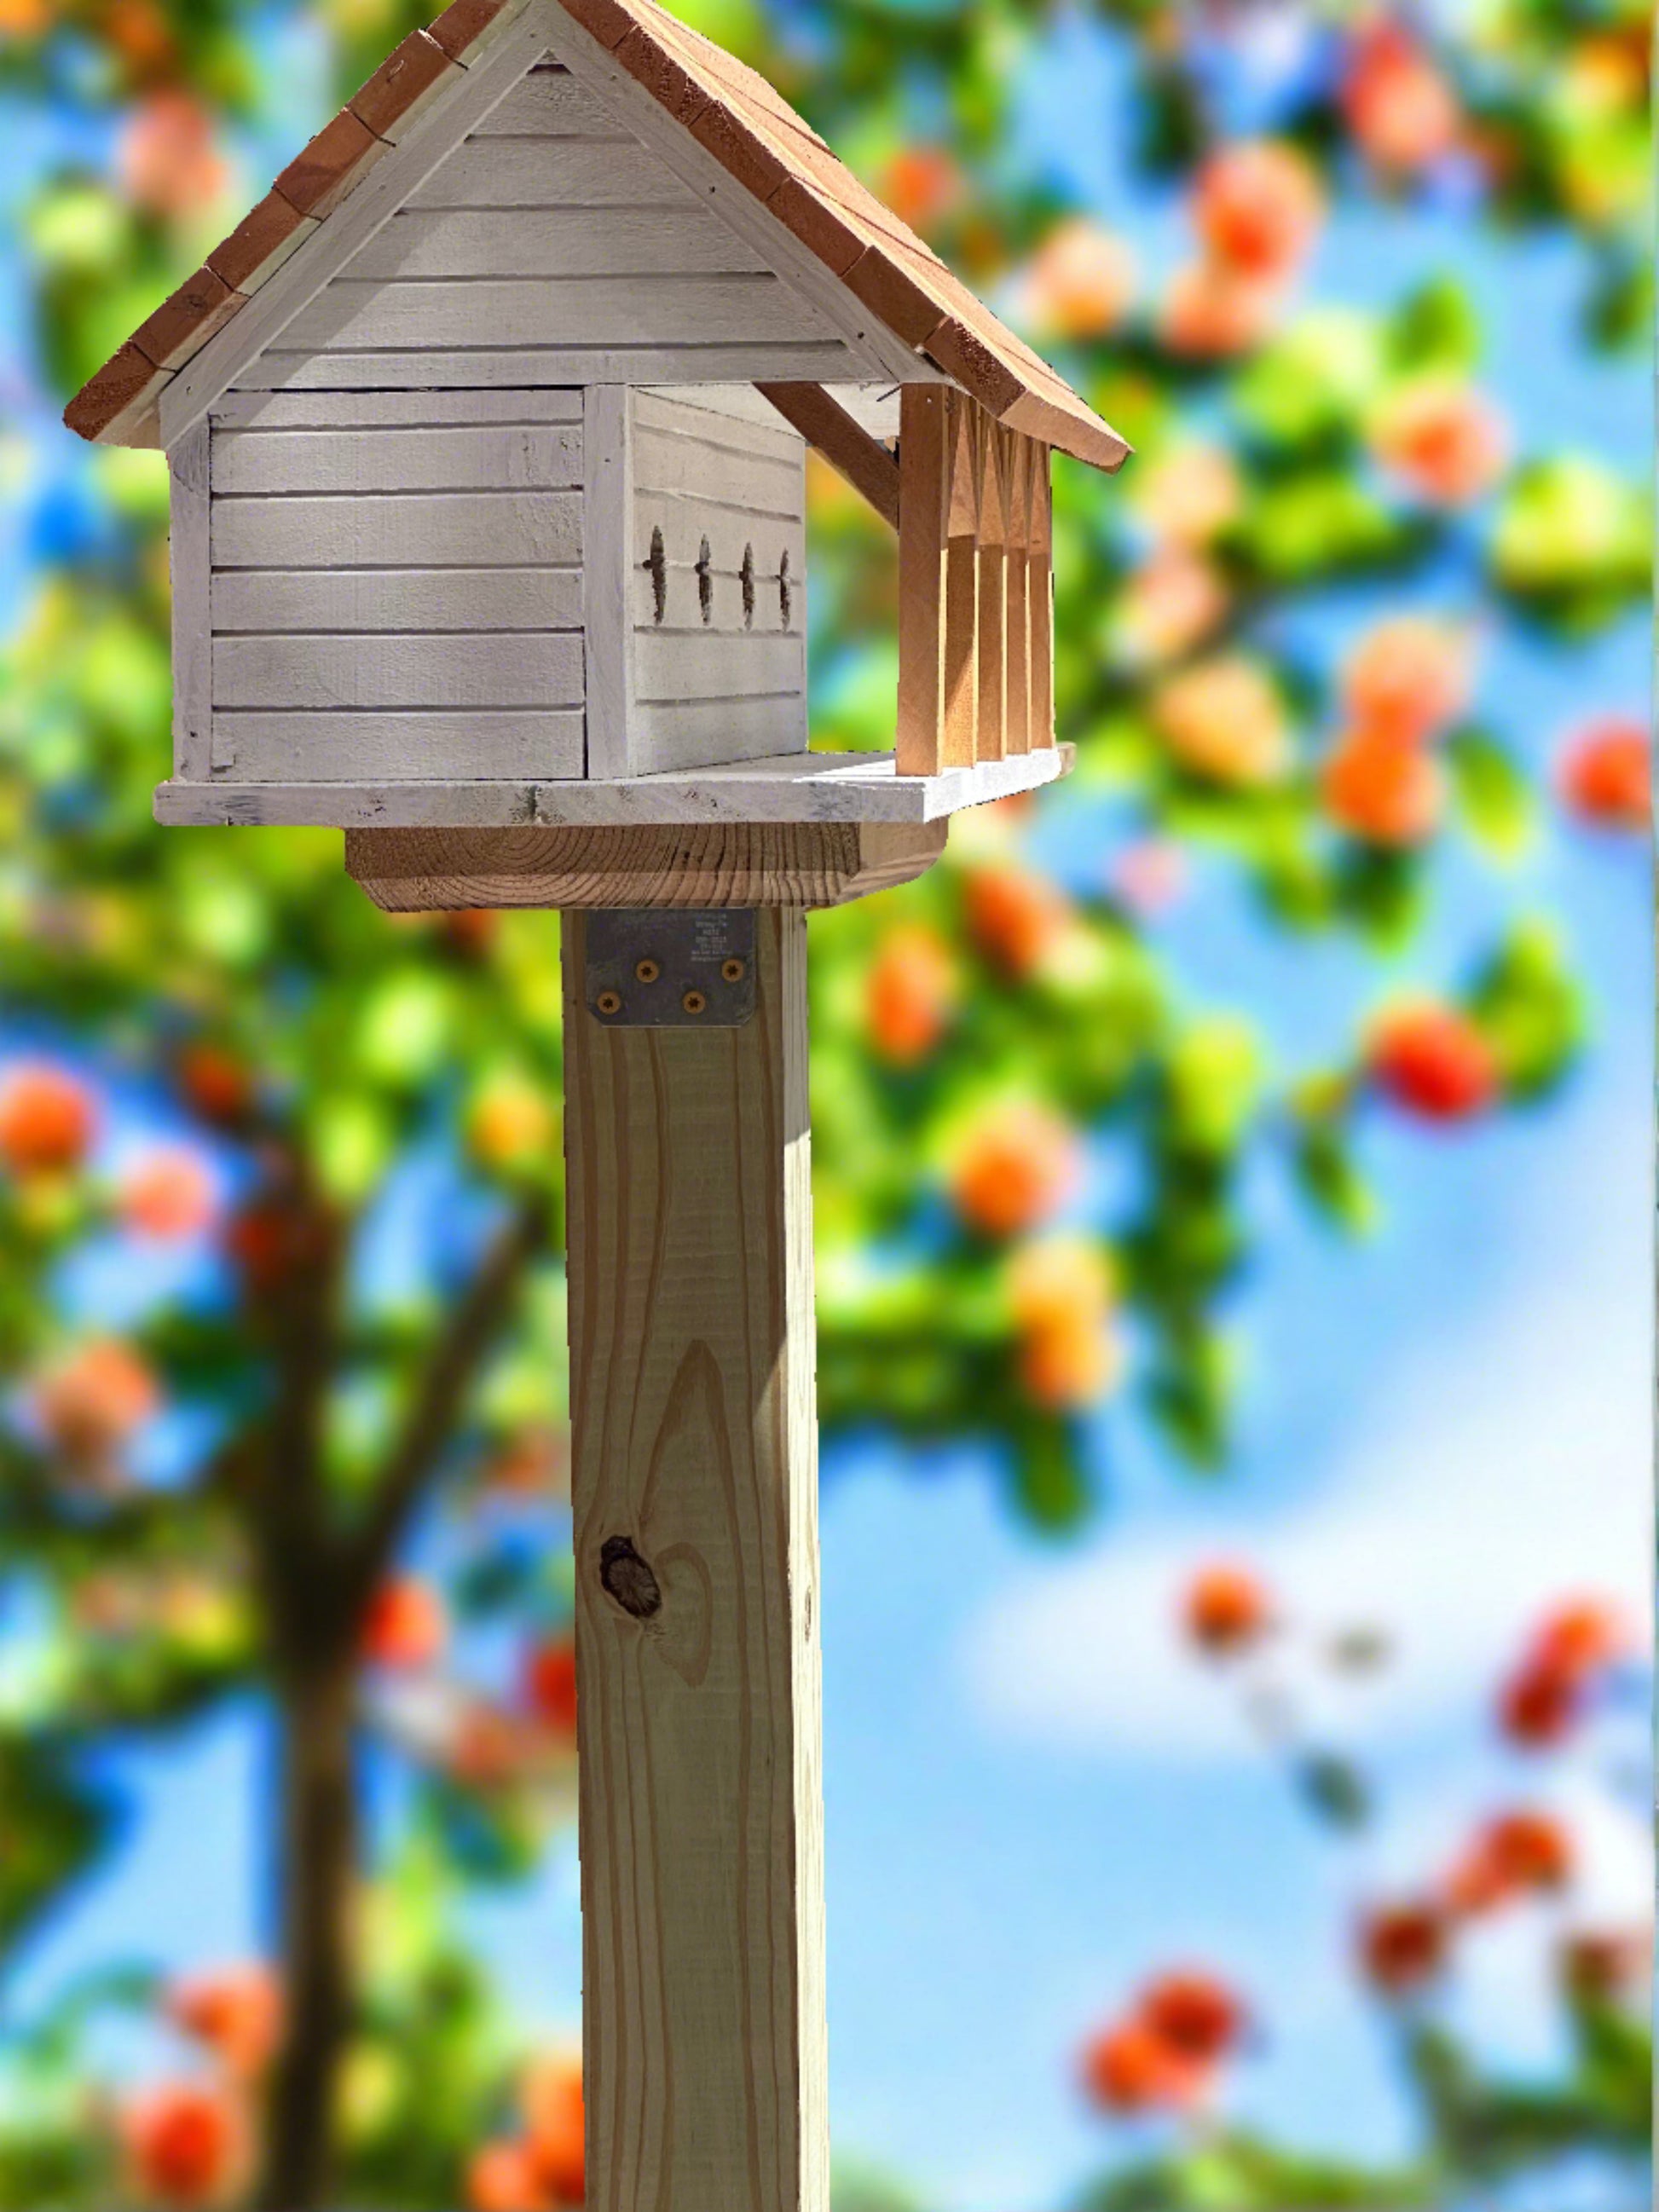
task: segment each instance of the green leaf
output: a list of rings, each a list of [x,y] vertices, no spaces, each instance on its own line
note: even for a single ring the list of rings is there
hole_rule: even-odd
[[[1525,850],[1535,828],[1536,812],[1533,787],[1522,768],[1500,744],[1481,732],[1468,731],[1453,738],[1444,750],[1461,816],[1477,841],[1499,858],[1513,860]]]

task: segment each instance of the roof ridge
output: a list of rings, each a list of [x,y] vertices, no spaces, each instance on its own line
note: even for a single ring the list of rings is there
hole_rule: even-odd
[[[764,77],[651,0],[550,0],[625,70],[905,345],[918,350],[1008,426],[1105,469],[1118,467],[1130,449],[1054,369],[975,295],[933,250],[869,190]],[[167,386],[325,221],[400,135],[468,67],[467,55],[494,26],[517,18],[525,0],[456,0],[429,26],[411,32],[278,176],[264,198],[68,403],[64,422],[87,439],[138,445],[160,443],[158,402]]]

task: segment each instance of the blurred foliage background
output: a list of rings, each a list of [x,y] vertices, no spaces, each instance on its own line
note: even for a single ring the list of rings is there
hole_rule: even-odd
[[[1061,1544],[1110,1504],[1104,1420],[1156,1425],[1194,1470],[1227,1471],[1243,1279],[1273,1261],[1243,1190],[1269,1172],[1362,1254],[1376,1208],[1364,1133],[1381,1115],[1468,1141],[1569,1081],[1586,1040],[1584,997],[1559,923],[1528,897],[1526,860],[1547,813],[1614,848],[1648,832],[1648,732],[1621,702],[1591,700],[1542,779],[1475,697],[1481,655],[1511,627],[1573,649],[1645,599],[1650,529],[1644,487],[1589,451],[1522,448],[1482,382],[1482,319],[1446,239],[1493,257],[1546,234],[1577,258],[1583,349],[1638,361],[1649,319],[1648,21],[1632,0],[1473,0],[1460,8],[915,0],[687,0],[685,15],[765,70],[878,190],[1033,337],[1139,449],[1121,479],[1056,468],[1058,725],[1080,750],[1070,785],[960,821],[945,861],[917,884],[813,922],[812,1019],[822,1415],[828,1431],[989,1443],[1011,1513]],[[532,2047],[456,1932],[459,1897],[523,1881],[572,1817],[574,1703],[564,1491],[558,975],[544,916],[385,917],[343,876],[333,834],[155,830],[148,802],[169,756],[164,471],[152,454],[71,454],[49,414],[225,231],[296,143],[422,15],[402,0],[0,0],[0,90],[19,152],[8,281],[29,337],[3,455],[14,486],[46,454],[53,486],[4,558],[10,621],[0,684],[0,1945],[16,1955],[110,1863],[126,1824],[101,1754],[249,1698],[270,1708],[280,1753],[258,1812],[274,1874],[269,1960],[121,1962],[0,2023],[0,2206],[380,2205],[532,2212],[581,2202],[580,2072],[570,2052]],[[1559,1954],[1567,2057],[1549,2082],[1494,2079],[1447,2028],[1436,1998],[1463,1923],[1565,1882],[1571,1839],[1516,1812],[1416,1894],[1367,1908],[1355,1970],[1393,2025],[1421,2124],[1416,2159],[1380,2173],[1231,2130],[1216,2091],[1251,2033],[1248,2005],[1213,1977],[1171,1972],[1101,2029],[1083,2056],[1085,2089],[1109,2120],[1146,2121],[1086,2199],[1096,2209],[1459,2203],[1583,2147],[1639,2178],[1649,2131],[1640,1931],[1578,1929]],[[1376,972],[1339,1053],[1286,1065],[1249,1002],[1197,1003],[1158,945],[1158,920],[1211,868],[1249,886],[1252,929],[1357,948]],[[817,743],[887,744],[894,675],[892,544],[838,479],[815,469],[812,611]],[[1042,143],[1040,96],[1076,40],[1103,43],[1133,88],[1117,165],[1161,245],[1139,252]],[[1583,1605],[1544,1620],[1504,1690],[1502,1726],[1544,1759],[1631,1665],[1630,1625]],[[1422,216],[1424,266],[1387,311],[1346,306],[1305,281],[1334,208],[1375,203]],[[1188,1595],[1193,1647],[1237,1680],[1277,1633],[1273,1596],[1244,1570],[1209,1569]],[[1436,988],[1405,988],[1455,853],[1500,884],[1482,940]],[[1382,586],[1391,607],[1334,659],[1308,648],[1305,614],[1352,585]],[[1365,1777],[1290,1749],[1310,1816],[1340,1830],[1367,1818]],[[136,2070],[97,2059],[112,2017],[143,2028]],[[848,2210],[899,2200],[849,2175]]]

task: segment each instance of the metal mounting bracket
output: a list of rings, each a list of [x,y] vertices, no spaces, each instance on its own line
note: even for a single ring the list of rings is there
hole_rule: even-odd
[[[756,919],[753,908],[591,908],[586,916],[584,1000],[594,1017],[607,1026],[737,1027],[750,1020],[756,1004]]]

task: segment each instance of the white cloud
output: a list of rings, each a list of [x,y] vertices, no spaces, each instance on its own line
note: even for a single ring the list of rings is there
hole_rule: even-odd
[[[1272,1522],[1238,1506],[1207,1515],[1201,1530],[1107,1531],[1091,1554],[1038,1569],[1002,1589],[969,1626],[961,1652],[977,1710],[998,1731],[1060,1746],[1189,1764],[1255,1754],[1233,1687],[1184,1650],[1176,1618],[1182,1591],[1199,1557],[1237,1555],[1258,1569],[1292,1617],[1315,1630],[1376,1621],[1395,1639],[1394,1662],[1364,1686],[1344,1689],[1339,1714],[1319,1713],[1330,1677],[1287,1646],[1285,1671],[1308,1717],[1332,1719],[1342,1740],[1361,1748],[1405,1744],[1482,1706],[1501,1668],[1542,1607],[1570,1592],[1603,1592],[1626,1603],[1638,1624],[1649,1615],[1648,1309],[1629,1226],[1640,1193],[1625,1192],[1623,1223],[1580,1222],[1568,1239],[1536,1239],[1522,1289],[1407,1358],[1355,1416],[1353,1439],[1330,1468],[1321,1502]]]

